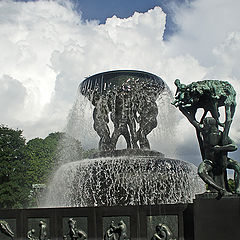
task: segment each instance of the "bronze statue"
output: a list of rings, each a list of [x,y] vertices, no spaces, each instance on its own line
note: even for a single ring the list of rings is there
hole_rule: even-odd
[[[115,225],[114,221],[111,221],[110,227],[106,232],[104,236],[104,240],[128,240],[127,231],[127,227],[124,221],[122,220],[120,220],[118,224],[119,225]]]
[[[110,150],[111,148],[110,143],[110,131],[108,125],[109,120],[108,115],[108,107],[106,101],[100,97],[98,101],[97,100],[96,105],[93,111],[94,126],[93,126],[95,131],[97,132],[100,138],[99,145],[99,150],[104,151]]]
[[[199,175],[208,186],[211,192],[218,192],[219,197],[231,194],[228,186],[226,169],[233,169],[235,172],[234,178],[235,184],[235,193],[240,195],[240,181],[239,177],[240,171],[240,166],[238,162],[228,157],[228,152],[235,151],[237,150],[237,146],[228,135],[235,110],[236,103],[235,98],[236,94],[234,89],[228,82],[216,80],[206,80],[192,83],[188,85],[184,85],[180,83],[180,80],[176,80],[175,83],[177,87],[177,90],[173,104],[183,113],[194,127],[195,127],[200,147],[203,162],[199,165],[198,172]],[[219,119],[220,115],[218,109],[221,105],[225,107],[226,118],[224,123],[220,123]],[[204,112],[199,122],[196,119],[195,114],[199,108],[203,108]],[[207,112],[211,113],[212,117],[206,117]],[[223,132],[219,130],[219,126],[223,128]]]
[[[45,221],[41,220],[39,222],[39,237],[35,237],[34,234],[35,236],[35,229],[32,229],[28,231],[27,235],[27,239],[32,240],[50,240],[47,237],[47,225]]]
[[[66,240],[68,235],[69,236],[71,240],[86,239],[87,239],[87,235],[84,231],[80,230],[75,227],[76,221],[72,218],[70,218],[68,222],[69,230],[69,232],[66,237],[66,234],[64,237]]]
[[[111,112],[110,117],[111,115],[111,121],[113,122],[114,128],[111,138],[112,149],[115,149],[118,139],[122,134],[125,139],[127,144],[127,149],[131,148],[131,140],[130,133],[128,129],[129,117],[129,103],[127,95],[123,93],[122,93],[115,96],[114,103],[111,103]]]
[[[38,240],[37,236],[36,238],[35,235],[35,229],[32,229],[28,231],[27,235],[27,239],[32,240]]]
[[[209,111],[213,118],[217,121],[218,125],[224,127],[223,136],[223,142],[225,142],[227,138],[229,132],[233,117],[235,112],[236,104],[235,97],[236,99],[236,93],[233,87],[229,83],[225,81],[213,80],[205,80],[192,83],[188,85],[182,84],[181,85],[180,80],[176,79],[175,84],[177,86],[177,90],[173,104],[180,109],[184,109],[184,112],[191,116],[195,119],[196,112],[199,108],[203,108],[204,112],[200,122],[201,123],[206,116]],[[219,113],[218,108],[222,106],[226,107],[225,108],[226,119],[224,123],[220,123],[219,118]]]
[[[90,100],[95,107],[93,114],[94,124],[94,128],[100,138],[99,147],[99,151],[112,151],[116,149],[117,143],[120,136],[122,135],[126,141],[127,149],[150,149],[150,145],[147,136],[153,129],[157,127],[157,121],[158,109],[156,101],[160,94],[165,90],[166,86],[162,79],[152,74],[140,71],[126,70],[121,70],[117,71],[112,71],[94,75],[84,80],[80,85],[80,92]],[[113,127],[110,134],[110,120],[111,120]]]
[[[12,239],[14,238],[14,234],[9,225],[5,220],[0,220],[0,231],[5,235],[11,238]]]
[[[153,96],[149,95],[144,97],[139,103],[139,107],[138,111],[139,115],[137,122],[139,122],[139,129],[137,133],[140,146],[141,149],[150,149],[150,145],[147,136],[153,129],[157,127],[157,123],[158,107]]]
[[[177,240],[172,238],[172,233],[169,228],[166,224],[159,223],[156,227],[156,232],[151,239],[152,240]]]
[[[117,240],[117,235],[115,231],[116,225],[115,227],[114,221],[111,221],[111,223],[109,229],[108,228],[104,236],[104,240]]]
[[[40,221],[39,224],[40,231],[39,232],[39,240],[47,240],[47,231],[46,230],[47,226],[45,222],[44,221]]]

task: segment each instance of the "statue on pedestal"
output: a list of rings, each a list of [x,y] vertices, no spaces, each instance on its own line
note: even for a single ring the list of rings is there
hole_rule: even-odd
[[[227,180],[227,169],[233,169],[234,173],[235,189],[234,193],[240,195],[240,164],[236,161],[228,157],[228,152],[236,151],[237,147],[233,140],[228,136],[236,105],[235,99],[236,93],[232,86],[227,81],[211,80],[206,80],[192,83],[188,85],[182,84],[178,78],[175,82],[177,89],[174,102],[173,103],[187,118],[191,124],[195,127],[203,161],[198,168],[198,174],[209,187],[210,192],[217,192],[219,197],[226,195],[231,195]],[[219,119],[220,115],[219,110],[221,106],[225,106],[225,114],[226,118],[224,123],[221,123]],[[196,113],[199,108],[203,108],[204,112],[199,122],[196,119]],[[207,118],[206,116],[209,111],[212,116]],[[223,131],[219,130],[219,127],[222,127]]]

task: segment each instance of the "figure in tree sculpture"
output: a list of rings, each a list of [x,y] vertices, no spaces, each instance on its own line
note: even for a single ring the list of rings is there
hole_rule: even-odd
[[[235,170],[235,193],[240,195],[240,181],[239,183],[240,164],[227,156],[228,152],[237,150],[236,144],[230,139],[228,135],[235,110],[236,105],[235,98],[236,94],[234,89],[228,82],[215,80],[206,80],[192,83],[188,85],[181,84],[178,78],[175,82],[177,90],[173,104],[183,113],[194,127],[195,127],[199,143],[203,161],[198,168],[198,174],[208,185],[212,192],[217,191],[220,196],[229,194],[229,188],[227,182],[226,168]],[[219,118],[220,116],[218,108],[224,105],[226,118],[224,123],[220,123]],[[199,122],[196,119],[196,113],[199,108],[203,108],[204,112]],[[209,111],[213,117],[205,117]],[[223,127],[223,131],[218,130],[219,126]]]

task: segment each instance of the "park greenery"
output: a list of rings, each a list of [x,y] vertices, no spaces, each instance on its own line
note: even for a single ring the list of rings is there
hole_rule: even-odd
[[[0,208],[20,208],[33,207],[37,205],[35,197],[36,197],[33,193],[33,186],[43,186],[48,184],[48,182],[56,168],[58,168],[65,161],[75,161],[88,156],[90,152],[83,149],[79,141],[62,132],[51,133],[45,138],[35,138],[27,141],[23,135],[23,131],[18,129],[16,130],[0,124]]]

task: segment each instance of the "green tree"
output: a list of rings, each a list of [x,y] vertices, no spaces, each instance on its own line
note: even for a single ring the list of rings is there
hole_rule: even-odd
[[[22,130],[15,130],[3,125],[0,125],[0,208],[13,208],[22,207],[26,206],[28,200],[29,188],[27,181],[26,168],[27,170],[27,157],[25,149],[25,139],[22,134]]]
[[[235,184],[234,180],[230,178],[229,180],[228,178],[228,183],[229,189],[231,192],[235,192]]]
[[[48,135],[45,139],[37,138],[31,140],[27,142],[26,150],[28,154],[29,158],[28,165],[27,174],[29,178],[29,182],[33,184],[39,184],[46,183],[53,170],[53,169],[56,164],[56,157],[55,157],[58,146],[60,140],[63,136],[65,134],[58,132],[54,133],[52,133]]]
[[[29,158],[28,165],[27,175],[29,176],[29,181],[33,184],[46,184],[54,171],[62,164],[71,161],[75,161],[81,159],[85,156],[83,149],[80,142],[72,137],[64,133],[60,132],[55,132],[57,133],[52,133],[48,135],[45,139],[37,138],[33,139],[28,142],[26,147]]]
[[[42,184],[47,184],[53,173],[61,164],[72,161],[76,161],[88,156],[93,151],[84,151],[79,141],[64,133],[58,132],[49,134],[45,139],[39,138],[32,139],[26,143],[26,141],[22,134],[22,130],[15,130],[0,124],[0,208],[16,208],[27,207],[29,203],[32,207],[36,205],[36,197],[34,197],[33,186],[42,186]]]
[[[83,150],[80,142],[79,141],[64,133],[60,132],[56,132],[48,135],[45,139],[37,138],[31,140],[27,143],[26,150],[29,156],[28,161],[28,166],[27,170],[28,182],[32,185],[30,193],[29,205],[34,206],[38,205],[39,198],[40,196],[34,191],[38,191],[38,189],[34,189],[35,187],[43,184],[47,185],[53,174],[58,167],[66,162],[80,160],[83,156]]]

